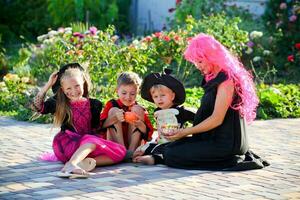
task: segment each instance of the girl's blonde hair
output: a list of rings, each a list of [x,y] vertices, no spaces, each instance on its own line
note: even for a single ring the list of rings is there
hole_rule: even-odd
[[[120,74],[117,79],[117,87],[120,87],[122,85],[129,85],[133,84],[134,85],[138,88],[140,87],[142,81],[138,74],[137,74],[133,72],[124,72]]]
[[[57,92],[56,107],[56,111],[54,114],[54,126],[60,127],[64,122],[68,125],[73,126],[71,109],[69,104],[69,100],[64,93],[61,87],[62,81],[67,78],[78,77],[76,76],[82,77],[83,81],[84,81],[83,88],[84,89],[83,93],[83,97],[88,97],[88,93],[90,84],[90,80],[88,75],[84,73],[81,69],[77,68],[67,68],[61,76],[60,80],[60,86]]]

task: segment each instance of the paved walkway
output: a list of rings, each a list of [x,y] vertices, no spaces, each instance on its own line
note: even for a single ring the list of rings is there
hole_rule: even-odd
[[[0,116],[0,199],[104,199],[140,200],[149,199],[223,199],[295,199],[300,199],[300,119],[280,119],[264,121],[255,121],[248,129],[251,148],[254,152],[267,159],[272,165],[264,169],[240,172],[223,172],[182,170],[170,168],[161,165],[157,166],[146,166],[129,163],[106,167],[97,168],[94,176],[88,179],[62,179],[55,176],[56,172],[61,169],[62,164],[57,162],[52,163],[38,161],[36,157],[43,152],[51,150],[51,141],[57,130],[51,130],[51,126],[17,121]]]

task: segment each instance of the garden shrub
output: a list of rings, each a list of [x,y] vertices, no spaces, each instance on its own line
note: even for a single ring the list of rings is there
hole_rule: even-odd
[[[274,61],[277,65],[278,71],[279,76],[284,79],[288,82],[292,81],[299,82],[299,78],[300,52],[299,54],[300,48],[300,0],[268,0],[267,7],[264,15],[264,19],[268,29],[272,35],[274,50]],[[288,75],[289,79],[286,78]]]
[[[256,83],[267,83],[271,84],[277,82],[277,72],[276,63],[274,62],[275,58],[274,52],[273,41],[266,35],[262,31],[258,31],[254,30],[249,35],[249,41],[248,41],[241,57],[243,64],[252,70]]]
[[[260,103],[258,110],[258,118],[264,119],[279,118],[293,118],[300,117],[300,85],[296,85],[290,84],[286,85],[280,84],[270,86],[262,84],[258,86],[258,92]]]
[[[151,65],[151,60],[146,55],[139,52],[145,47],[138,45],[128,45],[125,43],[118,43],[118,36],[114,35],[115,30],[112,26],[103,31],[99,30],[95,27],[91,27],[83,32],[74,32],[72,28],[60,28],[56,31],[53,30],[44,35],[38,37],[39,44],[31,44],[26,48],[22,48],[19,53],[21,55],[19,62],[15,64],[14,71],[26,76],[28,71],[32,80],[38,78],[38,84],[40,85],[47,81],[49,76],[53,71],[58,70],[61,65],[70,62],[76,62],[80,63],[87,68],[90,73],[92,81],[95,86],[92,92],[94,94],[100,92],[108,96],[109,97],[114,91],[115,82],[118,74],[123,71],[134,71],[141,75],[146,72],[147,65]],[[77,23],[77,28],[80,27]]]
[[[19,120],[29,120],[33,116],[33,112],[29,109],[29,105],[33,98],[36,93],[35,91],[36,87],[30,83],[30,79],[27,77],[20,77],[16,74],[12,74],[8,73],[3,77],[3,81],[0,84],[0,103],[1,101],[0,108],[0,115],[11,116]],[[38,119],[39,122],[49,122],[52,120],[47,116]]]

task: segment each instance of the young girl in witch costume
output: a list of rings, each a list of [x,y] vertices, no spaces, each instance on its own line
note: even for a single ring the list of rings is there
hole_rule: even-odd
[[[146,141],[150,140],[153,132],[153,128],[151,123],[148,117],[148,112],[141,106],[136,102],[136,98],[139,91],[141,80],[137,74],[132,72],[123,72],[118,76],[117,81],[117,87],[116,91],[118,96],[117,100],[113,99],[109,100],[106,104],[100,117],[102,128],[106,128],[106,135],[107,139],[118,143],[124,146],[129,150],[130,154],[140,145],[142,141]]]
[[[150,164],[165,164],[171,167],[187,169],[210,169],[237,170],[258,169],[269,165],[266,161],[262,159],[249,150],[245,126],[243,119],[250,123],[255,119],[258,102],[258,98],[255,91],[255,86],[250,74],[239,61],[236,57],[229,52],[225,47],[212,36],[201,33],[193,38],[190,42],[184,54],[185,58],[196,66],[204,76],[202,86],[204,90],[204,94],[201,100],[201,104],[194,118],[193,127],[176,130],[165,138],[174,141],[165,146],[162,157],[150,157],[143,163]]]
[[[148,143],[140,147],[134,152],[133,157],[133,161],[135,162],[148,164],[149,159],[156,157],[161,157],[163,150],[168,143],[168,141],[164,139],[164,134],[168,132],[174,128],[183,128],[186,122],[193,122],[195,113],[186,109],[182,106],[180,106],[185,100],[186,95],[184,86],[180,81],[171,75],[172,70],[168,69],[164,69],[164,73],[152,73],[146,76],[143,81],[141,88],[141,96],[146,100],[155,104],[157,107],[155,110],[154,115],[156,120],[158,132],[158,137],[156,142]]]
[[[99,101],[88,97],[88,76],[84,73],[84,69],[77,63],[71,63],[62,67],[59,71],[51,74],[47,83],[36,96],[33,103],[34,109],[42,114],[50,113],[54,114],[54,125],[61,127],[61,131],[54,137],[53,144],[53,150],[57,158],[65,164],[59,176],[76,178],[77,177],[87,177],[89,171],[93,170],[96,166],[113,164],[122,161],[125,155],[126,149],[122,145],[100,138],[97,131],[99,128],[100,123],[99,119],[103,104]],[[52,86],[54,96],[44,101],[45,95]]]

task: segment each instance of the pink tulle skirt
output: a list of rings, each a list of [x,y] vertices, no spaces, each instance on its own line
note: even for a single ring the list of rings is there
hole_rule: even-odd
[[[88,134],[84,135],[80,135],[71,131],[68,130],[59,132],[55,137],[52,144],[54,153],[57,158],[64,163],[68,161],[74,153],[80,146],[84,144],[91,143],[96,145],[96,149],[87,156],[93,158],[103,155],[108,157],[117,163],[123,160],[125,156],[126,152],[126,148],[123,146],[117,143],[103,139],[97,136]]]

